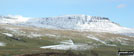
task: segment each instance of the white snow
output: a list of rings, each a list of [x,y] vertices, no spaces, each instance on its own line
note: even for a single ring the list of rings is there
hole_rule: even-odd
[[[5,43],[1,42],[0,41],[0,46],[5,46]]]
[[[85,50],[89,48],[90,48],[92,47],[85,44],[74,44],[72,40],[64,40],[66,41],[62,41],[61,44],[57,45],[45,46],[39,48],[50,49],[54,49],[67,50],[71,49],[72,50]]]
[[[0,19],[0,23],[7,23],[17,25],[28,26],[32,26],[44,28],[59,29],[70,29],[75,30],[73,29],[78,30],[84,30],[82,31],[89,30],[99,32],[104,32],[119,33],[134,33],[134,29],[126,28],[119,25],[111,21],[107,18],[103,17],[90,16],[86,15],[70,15],[62,16],[54,17],[38,18],[31,18],[19,16],[12,16],[10,15],[6,17],[5,16],[1,16]]]
[[[126,38],[122,38],[120,37],[115,39],[121,43],[121,45],[127,45],[129,44],[125,41],[123,40],[130,40]]]
[[[16,21],[19,22],[25,22],[29,20],[29,18],[18,15],[12,16],[14,15],[8,15],[9,17],[16,18]],[[15,21],[14,23],[16,23]]]
[[[122,38],[122,39],[126,40],[130,40],[127,38]]]
[[[10,37],[13,37],[13,34],[7,33],[1,33],[3,34]]]
[[[38,37],[42,36],[42,35],[35,32],[31,32],[30,35],[34,37]]]
[[[109,46],[116,46],[118,45],[112,44],[106,44]]]
[[[0,20],[1,18],[0,23],[14,23],[12,24],[17,23],[23,23],[28,21],[30,19],[28,17],[24,17],[19,15],[12,16],[14,15],[9,15],[6,17],[7,16],[2,16],[1,15]]]
[[[57,35],[51,34],[43,34],[46,36],[55,37]]]
[[[63,45],[62,44],[58,45],[46,46],[44,46],[40,48],[51,49],[55,49],[66,50],[70,50],[68,49],[75,50],[83,50],[81,49],[86,50],[88,48],[84,48],[87,46],[85,45]]]
[[[108,46],[117,46],[114,44],[107,44],[104,40],[100,40],[100,39],[91,35],[90,35],[86,37],[100,42]]]
[[[71,39],[69,40],[62,41],[59,43],[69,45],[74,45],[73,41]]]
[[[103,41],[96,37],[90,35],[86,37],[89,38],[100,42],[104,44],[105,44],[107,43]]]
[[[36,37],[41,37],[43,35],[39,34],[31,34],[31,36]]]

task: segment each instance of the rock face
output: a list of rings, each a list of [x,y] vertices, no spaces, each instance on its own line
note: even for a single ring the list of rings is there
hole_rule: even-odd
[[[102,28],[100,29],[107,28],[115,28],[116,26],[116,28],[120,27],[120,26],[116,24],[111,22],[108,18],[100,17],[91,16],[83,15],[69,15],[65,16],[53,17],[43,18],[35,19],[31,19],[25,23],[23,23],[23,24],[27,25],[25,24],[35,26],[37,27],[50,28],[67,29],[87,29],[96,28],[94,29],[99,28],[99,29]]]
[[[107,18],[103,17],[90,16],[84,15],[67,15],[63,16],[54,17],[38,18],[28,18],[20,16],[6,16],[8,17],[2,16],[0,18],[0,22],[2,23],[6,23],[16,25],[27,26],[31,26],[44,28],[59,29],[68,29],[83,30],[90,30],[101,31],[105,31],[120,32],[125,32],[132,31],[131,29],[123,27],[118,24],[115,23],[111,21]]]
[[[115,30],[124,28],[115,23],[111,22],[108,18],[102,17],[91,16],[83,15],[65,15],[67,16],[52,17],[42,18],[40,18],[36,19],[38,18],[31,19],[24,23],[21,23],[21,25],[33,26],[38,27],[46,28],[59,29],[68,29],[83,30]]]

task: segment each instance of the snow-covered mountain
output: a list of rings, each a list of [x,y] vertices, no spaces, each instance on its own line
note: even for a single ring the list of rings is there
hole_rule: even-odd
[[[71,29],[76,30],[87,30],[103,32],[107,32],[122,33],[134,33],[134,30],[129,28],[123,27],[118,24],[113,22],[108,19],[110,18],[100,17],[95,16],[81,15],[69,15],[54,17],[38,18],[30,18],[19,16],[13,16],[9,15],[11,16],[0,16],[0,23],[12,24],[14,25],[29,26],[39,27],[44,28],[59,29],[69,29],[73,30]]]

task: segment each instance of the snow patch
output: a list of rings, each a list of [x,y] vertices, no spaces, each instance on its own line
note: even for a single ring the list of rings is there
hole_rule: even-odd
[[[39,34],[32,34],[32,36],[37,37],[41,37],[43,35]]]
[[[126,40],[130,40],[127,38],[122,38],[122,39]]]
[[[1,33],[3,34],[10,37],[13,37],[13,34],[7,33]]]
[[[116,46],[118,45],[112,44],[106,44],[109,46]]]
[[[87,46],[85,45],[60,45],[62,44],[58,45],[46,46],[41,47],[41,48],[50,49],[55,49],[66,50],[70,50],[68,49],[75,50],[83,50],[81,49],[86,50],[88,48],[84,48]]]
[[[1,42],[0,41],[0,46],[5,46],[5,43]]]
[[[74,45],[74,44],[72,40],[66,40],[64,41],[59,42],[62,44],[70,45]]]
[[[26,35],[29,37],[33,38],[34,37],[40,37],[44,35],[34,32],[31,32],[29,35],[25,34]]]
[[[37,37],[41,37],[42,35],[41,34],[31,33],[31,36]]]
[[[85,50],[89,48],[91,48],[91,46],[89,46],[86,44],[74,44],[72,40],[64,40],[66,41],[62,41],[61,44],[57,45],[45,46],[39,48],[50,49],[54,49],[67,50],[71,49],[72,50]]]
[[[55,37],[57,35],[51,34],[45,34],[46,36]]]
[[[121,43],[121,45],[128,45],[126,41],[123,40],[129,40],[126,38],[122,38],[120,37],[115,39]]]
[[[104,44],[105,44],[107,43],[103,41],[96,37],[90,35],[86,37],[89,38],[100,42]]]
[[[86,37],[100,42],[108,46],[117,46],[114,44],[107,44],[104,40],[100,40],[99,38],[98,38],[90,35]]]
[[[7,17],[5,16],[1,16],[0,19],[1,19],[0,23],[14,23],[12,24],[17,23],[22,23],[26,22],[31,18],[25,17],[18,15],[12,16],[14,15],[8,15]]]

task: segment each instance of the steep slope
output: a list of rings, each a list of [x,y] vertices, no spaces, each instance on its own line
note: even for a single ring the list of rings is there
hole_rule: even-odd
[[[66,16],[52,17],[44,18],[36,19],[32,19],[26,22],[25,24],[28,23],[28,25],[36,26],[40,27],[51,28],[55,27],[53,28],[64,29],[82,29],[84,30],[89,29],[104,29],[105,27],[105,29],[109,28],[107,29],[112,28],[120,28],[120,26],[112,22],[107,18],[101,17],[90,16],[82,15],[66,15]],[[48,27],[48,26],[52,26],[53,27]],[[39,25],[36,25],[37,24]]]
[[[103,17],[90,16],[84,15],[67,15],[63,16],[54,17],[38,18],[28,18],[20,16],[6,16],[8,17],[4,16],[1,16],[0,18],[1,22],[0,20],[1,23],[5,23],[22,26],[27,26],[38,27],[43,28],[58,29],[63,29],[76,30],[89,31],[104,32],[120,33],[122,33],[126,35],[132,35],[133,32],[134,34],[134,30],[129,28],[123,27],[118,24],[111,21],[107,18]]]

